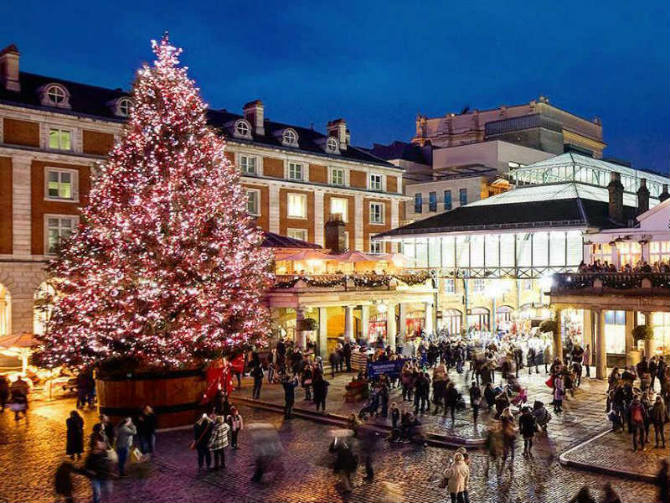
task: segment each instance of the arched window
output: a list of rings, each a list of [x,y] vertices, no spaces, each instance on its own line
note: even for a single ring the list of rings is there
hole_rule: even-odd
[[[67,89],[63,85],[54,83],[41,87],[39,91],[41,104],[45,106],[68,108],[70,107],[69,99],[70,95]]]
[[[243,119],[240,119],[235,122],[234,131],[234,136],[243,138],[251,139],[251,126],[249,122]]]
[[[33,315],[33,333],[40,335],[44,334],[53,310],[53,303],[57,293],[54,287],[50,284],[46,282],[42,282],[35,292],[34,296]]]
[[[327,140],[326,147],[327,152],[332,153],[338,153],[339,149],[338,143],[337,139],[333,137],[329,137]]]
[[[128,117],[132,106],[132,101],[128,98],[120,98],[117,103],[117,115],[124,117]]]
[[[282,144],[286,146],[291,146],[298,147],[298,135],[296,131],[290,128],[288,128],[283,131],[282,136]]]

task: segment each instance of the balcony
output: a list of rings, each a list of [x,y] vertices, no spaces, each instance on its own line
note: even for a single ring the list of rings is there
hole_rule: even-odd
[[[401,272],[393,274],[363,274],[359,273],[345,274],[319,274],[315,275],[303,274],[276,275],[274,284],[270,290],[274,291],[291,291],[295,292],[308,291],[325,291],[336,292],[394,290],[410,287],[425,286],[429,288],[434,288],[431,274],[423,272]]]
[[[560,273],[553,276],[552,294],[568,293],[573,294],[582,293],[586,294],[625,293],[626,291],[640,295],[670,295],[670,273],[634,273],[614,272],[610,273],[594,272],[592,273]]]

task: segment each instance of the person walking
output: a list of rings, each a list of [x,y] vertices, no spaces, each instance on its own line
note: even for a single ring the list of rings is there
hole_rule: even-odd
[[[554,389],[553,395],[554,399],[554,412],[558,413],[562,412],[562,404],[565,394],[564,380],[562,375],[559,374],[554,377],[553,383]]]
[[[349,340],[347,340],[344,345],[343,348],[344,359],[346,366],[346,370],[347,372],[351,372],[352,368],[351,367],[351,362],[352,348],[351,344]]]
[[[193,430],[194,436],[194,440],[191,445],[191,448],[197,450],[198,460],[198,469],[201,470],[204,464],[209,471],[211,464],[211,454],[209,448],[209,442],[212,431],[212,422],[207,414],[203,414],[194,425]]]
[[[536,431],[537,426],[535,417],[532,413],[530,407],[524,407],[521,415],[519,419],[519,429],[524,441],[524,447],[523,456],[533,457],[531,452],[533,439]]]
[[[259,361],[254,367],[251,372],[251,377],[252,375],[254,382],[253,381],[252,399],[260,399],[260,393],[262,385],[264,374],[262,366]]]
[[[111,477],[112,479],[111,461],[107,452],[107,445],[103,442],[96,442],[86,458],[83,473],[90,479],[92,492],[92,499],[93,503],[100,503],[103,492],[111,493]]]
[[[474,424],[477,424],[480,406],[480,403],[482,399],[482,393],[480,388],[475,381],[472,381],[469,391],[471,408],[472,408],[473,420]]]
[[[229,425],[224,420],[224,416],[216,416],[211,426],[211,432],[207,446],[214,460],[214,470],[218,470],[221,468],[225,468],[225,448],[229,446],[228,437],[230,429]]]
[[[286,375],[282,381],[282,386],[284,390],[284,415],[285,419],[291,419],[291,415],[295,400],[295,389],[298,385],[298,378],[294,375],[291,379]]]
[[[447,406],[449,410],[452,422],[452,428],[455,424],[455,412],[456,408],[459,398],[459,394],[457,390],[453,381],[450,381],[447,386],[446,395],[446,401],[445,414]]]
[[[347,441],[340,441],[338,440],[336,450],[337,454],[334,466],[334,470],[339,476],[345,493],[351,493],[352,489],[351,475],[355,472],[358,466],[358,459],[353,452],[352,448]]]
[[[243,430],[244,425],[242,416],[239,413],[238,409],[233,406],[230,414],[227,418],[231,433],[231,440],[232,448],[236,450],[238,449],[238,438],[239,432]]]
[[[444,476],[447,480],[447,488],[450,494],[451,500],[452,503],[465,503],[465,492],[469,481],[470,471],[464,460],[463,454],[459,453],[455,454],[453,461],[449,467],[444,471]]]
[[[314,377],[312,386],[314,391],[314,401],[316,405],[316,411],[318,412],[320,408],[323,413],[325,413],[326,405],[326,400],[329,382],[325,380],[320,372],[316,372]]]
[[[582,362],[586,372],[586,377],[590,379],[591,351],[590,346],[591,345],[587,344],[584,350],[582,358]]]
[[[667,410],[665,405],[661,396],[657,395],[655,402],[651,409],[650,418],[654,428],[655,438],[655,448],[659,448],[659,436],[662,442],[662,449],[666,446],[665,442],[664,425],[667,415]]]
[[[71,460],[75,460],[75,455],[77,460],[81,459],[81,456],[84,450],[84,421],[80,414],[74,409],[66,421],[67,436],[66,447],[66,453],[70,458]]]
[[[331,366],[331,378],[335,378],[335,373],[339,370],[340,360],[340,356],[337,350],[334,350],[330,353],[329,358],[329,362]]]
[[[74,503],[74,496],[73,498],[74,486],[72,480],[72,475],[75,470],[74,466],[71,462],[67,461],[59,465],[54,475],[54,487],[56,494],[63,497],[64,503]]]
[[[9,381],[5,375],[0,375],[0,401],[1,411],[4,412],[8,402],[10,394],[10,386]]]
[[[543,355],[543,359],[545,368],[545,374],[549,374],[549,371],[548,366],[551,361],[552,356],[551,345],[546,345],[544,349]]]
[[[514,418],[508,406],[503,412],[501,416],[501,421],[503,440],[503,467],[509,455],[511,454],[510,471],[512,471],[514,462],[517,433],[517,430],[514,423]]]
[[[637,396],[636,396],[631,403],[629,411],[629,425],[633,439],[633,450],[634,452],[638,450],[638,441],[639,443],[639,447],[643,452],[645,445],[645,427],[644,425],[647,412]]]
[[[155,413],[150,405],[146,405],[137,419],[137,430],[140,447],[141,452],[145,455],[150,455],[154,452],[157,424],[157,419]]]
[[[118,469],[120,477],[126,477],[125,468],[129,452],[133,442],[133,436],[137,434],[137,430],[130,417],[125,417],[117,427],[116,436],[116,451],[118,458]]]
[[[28,420],[27,412],[29,407],[28,397],[30,388],[27,382],[19,375],[17,379],[10,387],[11,397],[10,401],[11,403],[10,408],[15,412],[15,420],[18,421],[21,419],[21,413],[23,413],[23,417]]]

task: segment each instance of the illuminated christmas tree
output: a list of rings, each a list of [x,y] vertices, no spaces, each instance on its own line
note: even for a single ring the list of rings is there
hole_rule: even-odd
[[[269,332],[269,316],[261,301],[262,291],[270,284],[269,254],[259,247],[263,236],[246,212],[246,200],[236,168],[224,158],[224,141],[206,125],[206,105],[178,59],[181,52],[165,38],[152,44],[158,60],[140,69],[132,93],[133,107],[120,141],[114,147],[107,162],[99,167],[79,229],[64,244],[48,270],[59,291],[44,337],[41,364],[76,366],[129,357],[145,366],[176,367],[229,351],[245,343],[258,341]]]

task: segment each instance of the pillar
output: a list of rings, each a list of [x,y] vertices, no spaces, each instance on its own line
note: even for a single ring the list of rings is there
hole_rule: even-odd
[[[361,305],[361,338],[366,341],[368,341],[369,333],[368,334],[369,326],[369,305]]]
[[[495,294],[492,298],[492,306],[489,323],[489,328],[492,334],[497,334],[497,300]]]
[[[400,345],[405,346],[406,338],[406,328],[407,308],[407,304],[399,303],[399,326],[398,328]]]
[[[12,254],[24,256],[31,255],[31,157],[15,156],[12,159],[12,202],[11,206],[12,210]]]
[[[319,356],[321,356],[324,362],[327,361],[328,353],[328,345],[327,336],[328,332],[327,327],[327,307],[319,307],[318,310],[319,321],[318,332],[318,340],[317,344],[319,352]]]
[[[396,346],[396,336],[397,330],[395,312],[395,304],[390,304],[390,302],[387,306],[387,346],[390,346],[395,352]]]
[[[345,316],[344,337],[345,341],[353,341],[353,306],[346,305],[345,308]]]
[[[296,310],[296,329],[295,333],[294,342],[296,346],[302,349],[306,349],[306,334],[303,328],[303,324],[305,317],[305,312],[303,307],[297,307]]]
[[[637,358],[633,359],[630,352],[637,349],[632,333],[636,323],[635,316],[635,312],[631,311],[625,311],[625,344],[626,366],[634,365],[639,362]]]
[[[598,325],[596,335],[596,346],[594,349],[596,368],[596,379],[607,379],[607,357],[605,341],[605,310],[601,310],[596,312],[598,317]]]
[[[583,326],[583,347],[585,348],[587,344],[592,348],[593,346],[592,340],[593,338],[593,331],[591,311],[588,309],[583,309],[583,318],[582,322]]]
[[[556,309],[556,329],[553,335],[554,357],[559,358],[562,362],[563,360],[562,331],[562,309]]]
[[[653,355],[653,339],[649,339],[644,341],[644,352],[646,357],[649,358]],[[645,321],[645,325],[651,330],[653,330],[651,325],[653,313],[649,312],[644,312]]]
[[[434,330],[434,311],[432,302],[425,302],[425,330],[426,334],[431,334]]]
[[[269,232],[280,233],[280,193],[279,186],[275,184],[270,184],[269,187]]]

